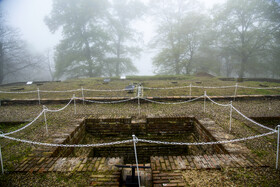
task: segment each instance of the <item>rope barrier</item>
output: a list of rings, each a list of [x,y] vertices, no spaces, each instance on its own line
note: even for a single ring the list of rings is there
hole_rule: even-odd
[[[14,131],[2,134],[4,135],[8,135],[13,134],[22,130],[28,127],[34,123],[44,112],[44,110],[42,110],[40,114],[36,117],[29,123],[23,127]]]
[[[258,135],[242,138],[230,140],[226,140],[213,142],[168,142],[158,141],[142,139],[138,139],[138,142],[150,143],[157,144],[174,145],[185,145],[189,146],[198,145],[207,145],[222,144],[233,143],[242,141],[249,140],[261,137],[270,135],[276,133],[275,131],[272,131],[270,132]]]
[[[72,102],[73,98],[72,98],[67,105],[66,104],[63,108],[56,110],[50,110],[45,106],[43,106],[44,108],[38,116],[36,117],[29,123],[23,127],[14,131],[6,133],[4,133],[4,135],[8,135],[13,134],[22,130],[23,130],[31,125],[43,114],[45,114],[45,112],[58,112],[63,110],[67,107],[68,107],[71,102]],[[47,123],[46,121],[46,117],[45,119],[45,123]]]
[[[127,91],[127,89],[123,89],[109,90],[102,90],[88,89],[82,89],[85,91],[99,92],[116,92]]]
[[[236,86],[221,86],[217,87],[219,86],[214,87],[208,86],[198,86],[192,85],[192,87],[197,88],[210,89],[218,89],[231,88]]]
[[[278,132],[276,131],[273,130],[273,131],[266,133],[253,136],[236,139],[231,140],[227,140],[212,142],[170,142],[158,141],[142,139],[137,139],[138,142],[151,143],[156,144],[175,145],[185,145],[189,146],[194,145],[207,145],[222,144],[233,143],[242,141],[249,140],[261,137],[270,135]],[[12,140],[18,141],[19,142],[32,144],[37,145],[49,146],[56,147],[96,147],[112,145],[128,143],[135,141],[133,139],[120,141],[106,143],[88,144],[59,144],[45,143],[27,140],[11,137],[4,134],[0,134],[0,137],[6,138]]]
[[[32,91],[28,91],[18,92],[12,92],[4,91],[0,91],[0,93],[14,94],[22,94],[31,93],[35,93],[38,91],[36,90]]]
[[[240,86],[238,85],[239,88],[254,89],[262,89],[266,90],[273,89],[280,89],[280,87],[254,87]]]
[[[198,86],[190,84],[191,85],[186,86],[176,87],[162,87],[158,88],[154,87],[143,87],[143,89],[154,90],[171,89],[175,89],[194,88],[211,89],[215,89],[232,88],[238,88],[257,89],[262,89],[266,90],[273,89],[280,89],[280,87],[252,87],[236,85],[224,86]],[[107,90],[103,90],[89,89],[81,88],[83,89],[65,90],[58,91],[54,90],[39,90],[40,91],[38,92],[47,93],[63,93],[72,92],[83,91],[102,92],[113,92],[124,91],[128,91],[125,89]],[[5,91],[0,91],[0,93],[15,94],[35,93],[38,91],[38,90],[34,90],[32,91],[13,92]],[[190,94],[191,96],[191,93]]]
[[[227,107],[231,105],[232,104],[222,104],[218,103],[213,100],[207,95],[205,96],[213,103],[220,106]]]
[[[191,86],[184,86],[180,87],[170,87],[158,88],[146,87],[142,87],[145,89],[152,90],[156,90],[169,89],[182,89],[190,87]]]
[[[68,92],[74,92],[81,91],[81,89],[77,89],[75,90],[71,90],[57,91],[52,91],[44,90],[40,90],[40,92],[45,93],[68,93],[66,92],[70,93]]]
[[[5,134],[0,134],[0,137],[6,138],[12,140],[20,142],[25,143],[36,145],[48,146],[55,147],[97,147],[113,145],[128,143],[130,143],[134,141],[132,140],[127,140],[112,142],[106,143],[88,144],[58,144],[46,143],[33,141],[21,139],[8,136],[4,135]]]
[[[141,99],[152,103],[161,104],[175,104],[173,105],[178,104],[188,103],[194,101],[195,101],[204,97],[204,95],[197,97],[193,99],[185,101],[172,103],[165,102],[161,102],[152,100],[145,98],[141,98]]]
[[[100,101],[89,100],[83,99],[85,100],[78,98],[75,99],[80,100],[81,100],[92,103],[103,104],[114,104],[119,103],[126,102],[137,99],[137,97],[132,97],[134,98],[124,100],[112,101],[105,102],[104,100],[104,102]]]
[[[276,132],[276,130],[263,125],[253,120],[246,116],[238,110],[233,106],[232,105],[233,110],[234,110],[243,117],[249,121],[255,124],[268,130]]]

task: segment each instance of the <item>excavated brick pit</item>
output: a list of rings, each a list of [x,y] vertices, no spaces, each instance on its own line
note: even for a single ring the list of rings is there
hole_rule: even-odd
[[[117,141],[132,138],[132,134],[135,134],[138,138],[152,140],[175,142],[190,142],[213,141],[217,141],[211,135],[199,122],[199,121],[192,117],[157,118],[148,117],[143,119],[137,119],[133,118],[120,118],[92,119],[90,118],[85,120],[85,131],[92,139],[96,138],[105,142]],[[143,143],[139,142],[137,145],[137,152],[139,163],[150,163],[150,158],[153,156],[165,156],[188,155],[211,154],[222,154],[227,152],[222,145],[194,146],[168,145]],[[94,147],[87,156],[92,157],[124,157],[124,164],[131,164],[135,163],[133,144],[121,144],[107,147]],[[82,142],[85,143],[92,143],[91,141],[89,142]]]

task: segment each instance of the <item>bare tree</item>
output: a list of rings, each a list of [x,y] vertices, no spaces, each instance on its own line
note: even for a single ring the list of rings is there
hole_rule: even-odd
[[[33,55],[29,52],[26,44],[20,37],[20,35],[19,31],[13,28],[6,25],[6,21],[5,21],[1,7],[0,8],[0,84],[4,82],[5,81],[7,82],[8,77],[11,77],[16,78],[14,77],[20,78],[21,73],[18,73],[21,71],[26,69],[27,68],[33,68],[38,65],[39,61],[33,60],[36,59]]]

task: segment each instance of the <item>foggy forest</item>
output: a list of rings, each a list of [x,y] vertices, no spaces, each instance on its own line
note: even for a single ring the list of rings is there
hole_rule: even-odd
[[[145,71],[141,70],[147,63],[151,64],[153,75],[192,75],[198,72],[204,72],[216,76],[225,77],[246,78],[244,77],[280,78],[280,2],[276,0],[232,0],[218,1],[210,8],[205,6],[203,0],[151,0],[147,1],[133,0],[53,0],[51,11],[42,20],[52,34],[60,33],[61,37],[57,41],[56,45],[43,52],[35,52],[27,41],[22,37],[21,30],[16,27],[10,25],[6,15],[7,10],[3,6],[5,0],[0,2],[0,84],[32,80],[63,80],[71,78],[98,77],[119,77],[123,75],[145,75]],[[153,27],[154,32],[148,42],[144,40],[143,30]],[[151,19],[149,23],[136,26],[139,21],[144,22]],[[138,66],[135,65],[135,59],[138,59]]]

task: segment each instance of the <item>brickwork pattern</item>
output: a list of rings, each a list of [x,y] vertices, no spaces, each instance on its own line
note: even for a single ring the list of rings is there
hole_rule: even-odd
[[[48,158],[44,157],[30,157],[25,159],[16,167],[15,172],[32,172],[30,173],[36,172],[40,173],[47,172],[83,172],[96,171],[100,172],[111,171],[118,171],[118,168],[115,167],[116,164],[123,164],[123,159],[118,157],[117,158],[95,157],[87,157],[83,158],[77,157],[52,157]]]
[[[178,170],[201,169],[219,169],[229,167],[237,168],[242,167],[261,167],[266,166],[257,159],[251,157],[251,156],[243,154],[215,154],[214,155],[210,155],[188,156],[159,156],[151,157],[151,166],[153,171],[173,171]]]

